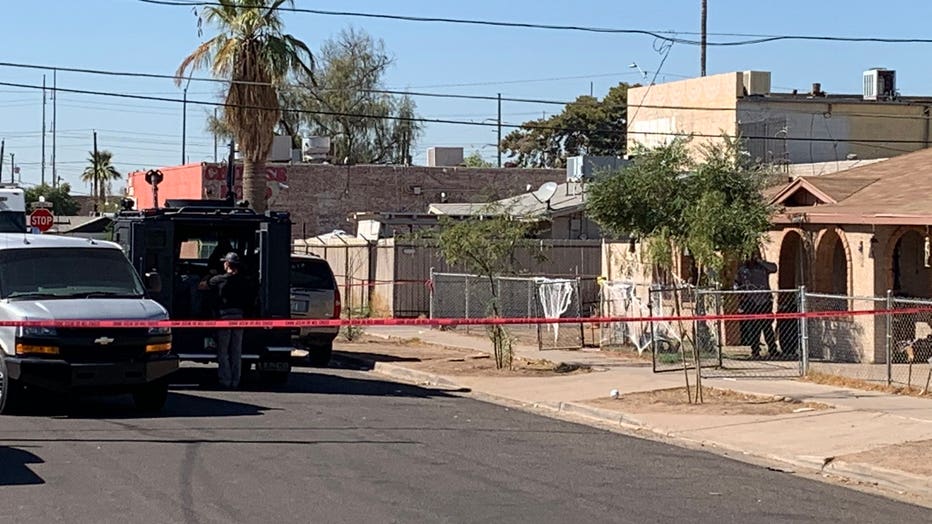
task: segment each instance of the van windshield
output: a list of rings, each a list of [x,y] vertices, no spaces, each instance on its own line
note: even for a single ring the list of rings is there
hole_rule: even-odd
[[[0,297],[7,299],[50,299],[106,297],[121,298],[138,298],[144,296],[144,289],[141,281],[122,252],[115,249],[85,248],[33,248],[0,251]]]

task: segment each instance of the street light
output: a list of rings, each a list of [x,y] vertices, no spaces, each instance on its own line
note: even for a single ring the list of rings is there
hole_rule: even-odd
[[[628,67],[633,69],[637,69],[639,73],[643,76],[641,77],[646,80],[648,73],[640,68],[638,64],[636,63],[631,63]]]

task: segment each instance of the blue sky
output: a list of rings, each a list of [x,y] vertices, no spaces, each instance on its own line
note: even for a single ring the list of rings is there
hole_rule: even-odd
[[[285,15],[287,29],[316,49],[323,40],[351,24],[382,39],[396,60],[385,82],[389,88],[427,90],[437,92],[570,100],[591,90],[601,97],[612,84],[641,81],[631,62],[654,74],[661,60],[651,37],[467,26],[336,17],[294,13]],[[4,27],[0,34],[0,61],[169,74],[199,42],[191,8],[148,5],[134,0],[49,0],[42,2],[4,2]],[[807,89],[816,81],[829,93],[860,92],[862,70],[877,66],[897,69],[899,90],[908,95],[932,95],[932,75],[928,58],[932,44],[900,44],[804,42],[779,42],[752,46],[709,49],[708,74],[749,69],[772,71],[775,90]],[[88,190],[78,179],[91,145],[92,129],[99,130],[99,147],[113,150],[117,166],[124,171],[175,164],[181,162],[181,104],[58,93],[57,173],[80,193]],[[611,0],[473,0],[469,2],[345,0],[296,0],[296,6],[321,9],[688,32],[698,32],[700,0],[669,0],[662,2]],[[783,0],[764,9],[762,1],[709,0],[709,32],[714,33],[808,34],[931,38],[932,1],[903,0],[893,9],[866,9],[868,2]],[[25,184],[40,181],[42,107],[41,92],[0,86],[0,137],[7,139],[3,180],[9,180],[9,153],[13,153]],[[169,80],[147,80],[58,73],[58,87],[181,97],[181,91]],[[494,158],[495,129],[431,124],[418,146],[416,162],[423,162],[429,145],[460,145]],[[421,98],[416,99],[421,116],[478,121],[496,117],[495,103]],[[190,161],[213,160],[213,139],[203,131],[204,109],[188,105],[187,153]],[[699,47],[675,44],[657,82],[699,75]],[[516,124],[560,108],[532,104],[504,103],[504,121]],[[0,67],[0,82],[41,84],[43,71]],[[214,100],[215,86],[193,82],[188,99]],[[51,134],[47,136],[47,162],[51,159]],[[51,122],[51,102],[46,112]]]

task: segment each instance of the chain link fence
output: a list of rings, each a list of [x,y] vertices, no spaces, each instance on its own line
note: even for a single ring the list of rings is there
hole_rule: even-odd
[[[897,309],[909,309],[932,308],[932,300],[923,300],[889,296],[888,307],[893,313],[887,317],[886,324],[888,331],[891,335],[886,345],[889,349],[888,384],[917,388],[928,392],[932,386],[932,323],[932,311],[896,313]]]
[[[462,273],[431,273],[430,318],[476,319],[496,316],[507,318],[580,318],[585,316],[579,278],[518,277],[498,276],[492,278]],[[541,350],[570,349],[582,349],[585,342],[584,327],[582,323],[564,324],[532,324],[525,326],[507,326],[506,331],[518,343],[535,345]],[[463,326],[464,332],[480,334],[486,332],[484,327]]]
[[[696,334],[701,354],[715,355],[708,358],[716,362],[706,374],[710,376],[775,377],[788,376],[799,376],[802,371],[800,347],[801,340],[800,319],[750,319],[725,322],[720,317],[724,315],[760,315],[776,313],[794,313],[800,311],[801,297],[799,290],[699,290],[697,294],[696,315],[713,317],[709,320],[697,320]]]

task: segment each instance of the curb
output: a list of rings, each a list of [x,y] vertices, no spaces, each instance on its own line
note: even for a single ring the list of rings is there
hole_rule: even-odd
[[[697,440],[682,436],[677,433],[650,426],[625,413],[590,406],[576,402],[543,402],[531,403],[481,391],[473,391],[441,375],[410,369],[399,365],[375,361],[342,353],[340,357],[370,367],[372,371],[388,377],[424,385],[438,386],[461,392],[467,392],[481,400],[511,407],[536,408],[539,414],[565,415],[594,421],[610,426],[616,426],[629,430],[649,433],[664,438],[666,443],[673,445],[690,444],[699,448],[714,448],[731,453],[730,458],[747,457],[784,465],[813,474],[838,477],[902,494],[906,493],[932,500],[932,478],[865,464],[830,461],[824,457],[806,457],[792,458],[751,452],[747,450],[710,440]],[[771,467],[769,469],[791,473],[795,472]]]

